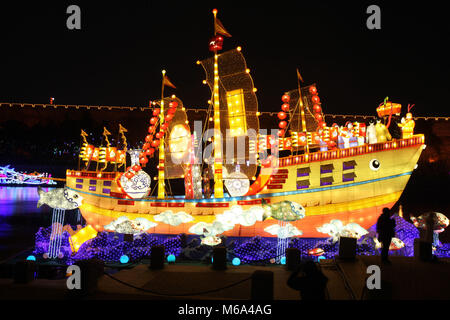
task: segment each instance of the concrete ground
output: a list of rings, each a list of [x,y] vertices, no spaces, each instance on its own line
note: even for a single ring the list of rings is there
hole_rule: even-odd
[[[284,266],[229,266],[226,270],[216,271],[205,265],[174,264],[167,265],[161,270],[150,270],[147,265],[139,265],[131,269],[122,270],[112,275],[117,279],[138,288],[153,292],[146,292],[125,285],[107,276],[102,276],[99,280],[97,293],[91,299],[148,299],[155,300],[180,299],[217,300],[226,299],[247,300],[251,298],[251,280],[247,280],[255,270],[273,271],[274,277],[274,300],[296,300],[300,299],[299,292],[291,289],[285,284],[290,274]],[[322,260],[320,266],[323,272],[328,278],[327,295],[330,300],[388,299],[450,299],[450,292],[447,288],[450,284],[450,260],[441,260],[437,263],[428,263],[405,257],[391,257],[392,265],[381,265],[382,290],[375,292],[366,290],[367,266],[374,264],[379,264],[379,256],[360,256],[353,260]],[[0,299],[67,299],[66,279],[56,280],[37,279],[28,284],[14,284],[11,279],[0,279]],[[239,284],[220,290],[214,290],[232,285],[239,282]]]

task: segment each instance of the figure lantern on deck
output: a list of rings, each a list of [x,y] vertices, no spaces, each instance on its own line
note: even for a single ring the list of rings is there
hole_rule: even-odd
[[[414,103],[412,106],[408,105],[408,113],[406,114],[406,118],[402,118],[401,121],[402,122],[397,125],[402,129],[402,138],[405,139],[409,138],[413,136],[414,132],[415,123],[413,119],[412,114],[410,111],[414,105]]]

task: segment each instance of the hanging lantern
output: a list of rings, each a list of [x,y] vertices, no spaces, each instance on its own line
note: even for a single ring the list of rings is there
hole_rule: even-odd
[[[145,139],[146,142],[150,143],[152,141],[153,137],[151,135],[147,135]]]
[[[168,127],[169,126],[168,123],[164,123],[161,125],[161,129],[164,130],[166,130]]]
[[[168,115],[172,115],[173,118],[173,114],[176,112],[176,108],[172,107],[171,106],[168,110]]]
[[[316,113],[315,116],[316,120],[320,122],[324,119],[323,118],[321,114],[320,113]]]
[[[322,121],[320,121],[318,125],[320,129],[321,128],[325,128],[326,127],[326,123]]]
[[[281,111],[278,113],[278,117],[280,120],[284,120],[287,116],[285,112]]]
[[[282,129],[278,131],[278,135],[279,137],[283,137],[285,133],[285,131],[286,130]]]
[[[223,44],[223,37],[219,35],[216,36],[210,39],[209,44],[209,50],[215,52],[213,51],[217,51],[222,50]]]
[[[149,143],[145,143],[143,146],[144,151],[145,150],[149,148],[150,148],[150,144]]]
[[[314,104],[316,104],[320,103],[320,99],[317,95],[313,95],[311,99]]]
[[[129,171],[125,173],[125,177],[129,179],[132,179],[133,178],[135,174]]]
[[[152,147],[156,147],[155,148],[159,146],[160,142],[159,140],[155,140],[151,143]]]
[[[157,118],[156,117],[152,117],[150,120],[150,124],[153,125],[155,125],[157,122]]]
[[[286,94],[282,96],[282,101],[286,103],[288,103],[290,100],[290,96]]]
[[[159,115],[160,111],[160,108],[158,108],[153,111],[153,116],[155,116],[155,117]]]
[[[281,107],[282,111],[287,112],[289,111],[290,105],[287,103],[283,104]]]
[[[134,165],[133,167],[132,165],[132,170],[136,172],[140,171],[141,169],[142,168],[138,165]]]
[[[318,104],[314,104],[313,107],[314,112],[319,113],[322,111],[321,106]]]
[[[315,86],[311,86],[309,89],[309,92],[313,95],[317,95],[318,93],[317,88]]]
[[[148,129],[148,131],[150,134],[154,132],[155,130],[155,126],[150,126]]]
[[[141,157],[139,161],[140,163],[144,165],[148,163],[148,159],[145,157]]]
[[[170,113],[165,116],[165,121],[169,122],[170,121],[172,120],[174,116],[173,113]],[[170,112],[170,109],[169,110]]]
[[[171,108],[175,108],[175,110],[178,106],[178,102],[174,101],[173,101],[169,103],[169,107]]]
[[[282,121],[279,123],[279,127],[282,129],[283,129],[287,126],[287,122],[286,121]]]
[[[159,131],[161,132],[156,133],[156,138],[160,139],[164,136],[164,132],[163,131]]]

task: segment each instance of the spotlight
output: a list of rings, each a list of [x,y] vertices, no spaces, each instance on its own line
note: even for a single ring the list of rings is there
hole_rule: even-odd
[[[287,248],[286,251],[286,261],[287,269],[291,271],[293,271],[297,269],[299,265],[300,261],[300,250],[296,248]]]
[[[151,248],[150,259],[150,268],[154,270],[159,269],[163,269],[164,267],[165,254],[165,250],[164,246],[160,245],[156,245],[158,246],[154,246]]]
[[[129,262],[129,257],[126,255],[122,255],[120,258],[120,262],[123,264],[125,264]]]
[[[274,275],[272,271],[267,271],[257,270],[252,274],[251,285],[251,300],[273,300],[274,286]]]
[[[175,263],[176,259],[175,255],[171,254],[169,255],[168,255],[167,259],[168,263]]]
[[[27,283],[31,282],[35,277],[36,265],[34,261],[30,261],[24,260],[26,261],[20,261],[15,264],[14,273],[14,283],[26,284]]]
[[[224,270],[227,268],[226,265],[226,248],[224,247],[216,247],[213,249],[212,268],[215,270]]]

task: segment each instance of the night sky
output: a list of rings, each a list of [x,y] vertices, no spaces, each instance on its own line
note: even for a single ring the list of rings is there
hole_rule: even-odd
[[[23,1],[13,5],[0,4],[0,75],[0,102],[21,102],[48,103],[49,97],[55,97],[55,103],[101,105],[147,105],[149,99],[157,99],[160,94],[161,69],[166,69],[171,80],[178,88],[167,92],[174,93],[183,100],[186,106],[205,108],[210,95],[209,89],[201,83],[205,75],[196,61],[210,56],[207,45],[213,31],[213,17],[211,11],[215,6],[219,11],[218,17],[233,37],[225,39],[224,50],[241,45],[255,83],[261,111],[278,111],[281,104],[280,98],[284,91],[296,88],[296,68],[300,69],[306,84],[317,83],[325,113],[375,115],[375,108],[388,95],[391,101],[404,104],[415,103],[413,115],[449,116],[446,106],[450,71],[448,56],[449,25],[444,8],[433,2],[415,2],[397,1],[387,4],[376,2],[290,1],[228,2],[168,1],[72,2],[60,1],[53,3],[37,1],[32,4]],[[81,7],[81,30],[67,30],[66,25],[66,7],[74,3]],[[371,4],[378,4],[381,9],[381,30],[368,30],[366,26],[366,7]]]

